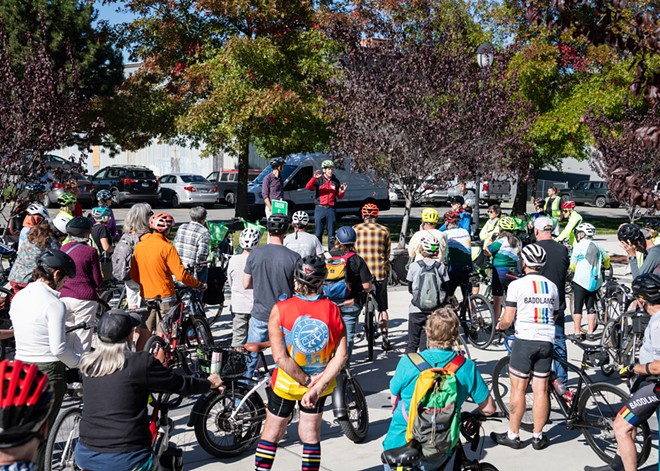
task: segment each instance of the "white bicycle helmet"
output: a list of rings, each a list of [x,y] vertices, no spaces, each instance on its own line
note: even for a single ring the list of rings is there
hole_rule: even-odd
[[[261,233],[256,229],[248,227],[243,230],[240,235],[239,240],[239,244],[244,250],[248,250],[253,248],[258,245],[261,237]]]
[[[37,203],[31,203],[27,208],[26,210],[29,215],[39,215],[46,219],[50,218],[49,217],[49,214],[47,209],[41,204]]]
[[[575,230],[576,233],[580,232],[584,233],[587,237],[592,237],[594,236],[596,232],[596,227],[589,223],[583,223],[579,225],[578,225]]]
[[[67,234],[66,226],[72,218],[68,217],[65,214],[59,213],[52,221],[53,226],[61,233],[63,234]]]
[[[530,268],[540,268],[546,263],[547,257],[546,251],[540,246],[536,244],[531,244],[522,248],[521,252],[521,256],[526,265]]]
[[[424,234],[421,240],[420,245],[422,251],[431,254],[436,254],[439,250],[439,242],[433,234],[429,233],[428,234]]]
[[[304,211],[296,211],[292,216],[292,224],[302,226],[306,226],[309,222],[309,218],[308,214]]]

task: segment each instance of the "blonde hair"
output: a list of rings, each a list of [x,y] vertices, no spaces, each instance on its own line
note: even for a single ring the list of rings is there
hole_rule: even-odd
[[[149,219],[152,212],[152,207],[146,203],[137,203],[130,208],[126,216],[122,230],[123,233],[134,233],[139,235],[150,232],[149,223]]]
[[[129,350],[127,340],[119,343],[108,343],[101,341],[98,342],[94,351],[84,354],[80,362],[80,370],[86,377],[101,377],[110,375],[124,368],[126,359],[125,354]]]
[[[297,280],[294,280],[294,290],[296,294],[299,294],[306,297],[314,296],[314,295],[318,294],[318,290],[315,290],[311,287]]]
[[[426,330],[429,347],[436,348],[447,349],[451,348],[458,337],[459,333],[459,323],[457,315],[454,309],[449,306],[445,306],[434,311],[427,320],[426,325]]]

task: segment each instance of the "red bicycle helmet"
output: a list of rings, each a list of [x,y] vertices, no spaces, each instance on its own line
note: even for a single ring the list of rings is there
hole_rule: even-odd
[[[575,202],[573,201],[566,201],[561,204],[561,209],[574,209],[576,206]]]
[[[377,218],[379,214],[379,209],[377,205],[372,203],[367,203],[362,207],[361,212],[363,218],[366,217],[370,217]]]
[[[446,224],[449,224],[458,223],[460,219],[460,213],[459,213],[455,211],[450,211],[444,214],[444,220]]]
[[[18,360],[12,361],[2,360],[0,364],[0,377],[2,384],[0,391],[0,448],[4,449],[23,445],[33,438],[39,436],[38,432],[47,418],[53,396],[52,390],[48,384],[48,377],[39,370],[35,364],[28,365]]]
[[[149,222],[150,228],[158,232],[163,233],[173,226],[174,222],[174,218],[169,214],[162,212],[152,215]]]

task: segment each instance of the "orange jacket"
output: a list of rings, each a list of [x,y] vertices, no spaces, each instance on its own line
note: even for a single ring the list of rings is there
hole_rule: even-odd
[[[166,237],[160,233],[145,234],[135,246],[131,268],[131,278],[140,285],[142,298],[153,299],[159,296],[164,299],[173,296],[175,292],[172,275],[187,286],[196,287],[202,284],[186,271],[180,259],[178,252]]]

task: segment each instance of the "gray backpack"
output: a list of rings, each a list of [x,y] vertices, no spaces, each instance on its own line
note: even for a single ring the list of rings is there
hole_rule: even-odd
[[[431,265],[427,265],[422,259],[417,262],[420,268],[420,272],[413,282],[412,293],[412,304],[418,308],[423,312],[431,312],[443,305],[446,298],[446,293],[442,287],[444,280],[440,270],[442,266],[440,262],[436,262]]]
[[[123,234],[118,243],[117,243],[111,256],[112,266],[112,276],[119,281],[125,281],[130,280],[131,263],[135,246],[139,241],[140,235],[136,234]]]

